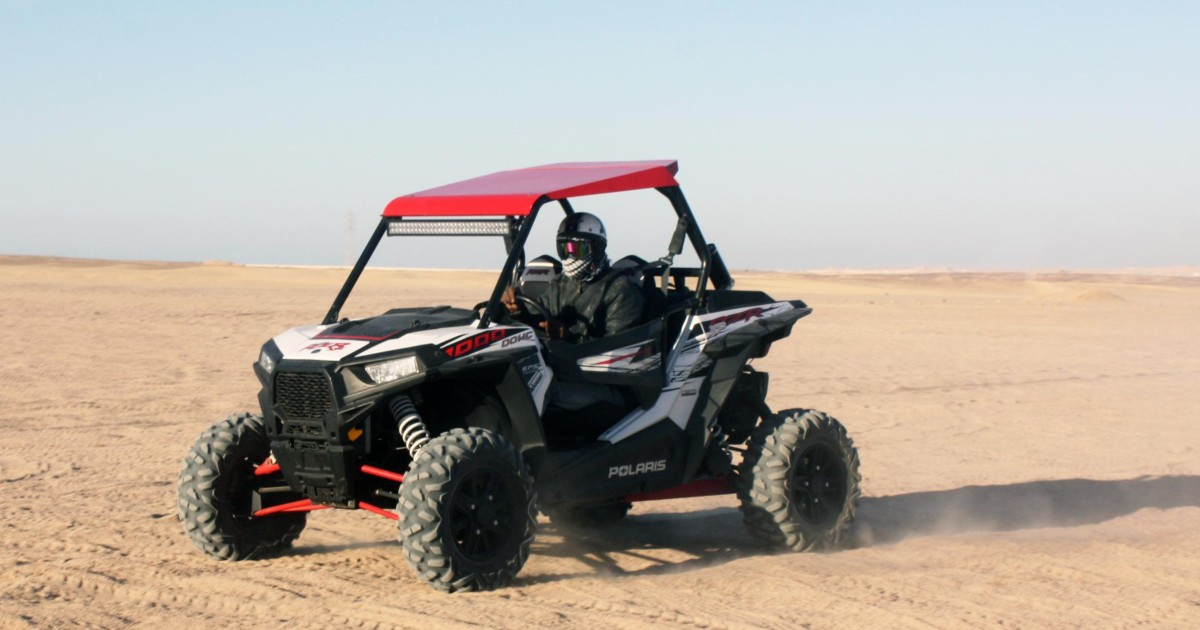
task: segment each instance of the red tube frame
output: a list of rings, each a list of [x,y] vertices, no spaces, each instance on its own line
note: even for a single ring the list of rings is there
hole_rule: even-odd
[[[625,496],[625,500],[629,502],[636,502],[709,496],[733,493],[735,490],[731,479],[726,477],[702,479],[654,492],[637,493]]]
[[[371,512],[392,520],[399,520],[399,515],[395,513],[362,501],[359,501],[357,505],[359,509]]]
[[[281,468],[280,464],[272,462],[268,459],[254,469],[254,476],[264,476],[279,472]]]
[[[258,510],[252,516],[256,518],[267,516],[279,513],[291,513],[315,511],[329,508],[331,506],[313,504],[309,498],[292,502],[269,507]]]
[[[251,515],[256,518],[282,513],[291,513],[306,512],[327,509],[333,506],[315,504],[309,499],[304,499],[260,509]],[[363,465],[360,469],[362,473],[403,484],[404,475],[368,465]],[[370,512],[392,520],[399,520],[399,515],[395,513],[360,500],[357,504],[358,509]],[[279,463],[271,462],[269,458],[254,469],[254,475],[263,476],[278,472],[280,467]]]
[[[725,477],[701,479],[655,492],[636,493],[626,496],[625,501],[638,502],[730,494],[735,491],[732,479]],[[252,516],[257,518],[279,513],[290,513],[314,511],[332,507],[325,505],[313,504],[310,498],[257,510]],[[360,469],[362,473],[403,484],[404,475],[368,465],[362,465]],[[363,501],[357,501],[357,508],[397,521],[400,515]],[[267,459],[254,470],[255,476],[264,476],[280,471],[280,465]]]
[[[404,479],[404,475],[367,465],[362,465],[360,469],[363,473],[374,476],[393,481],[398,483],[402,483]]]

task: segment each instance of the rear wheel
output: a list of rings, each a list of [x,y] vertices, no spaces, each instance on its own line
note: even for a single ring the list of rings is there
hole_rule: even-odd
[[[515,448],[500,435],[484,429],[453,429],[433,439],[422,449],[411,465],[400,488],[400,535],[406,557],[420,578],[435,588],[446,592],[490,590],[508,585],[527,560],[536,525],[536,495],[532,480]]]
[[[860,491],[859,461],[857,451],[842,425],[835,419],[822,412],[809,410],[788,410],[767,418],[753,433],[738,472],[738,493],[745,522],[750,532],[761,540],[798,551],[808,551],[833,547],[840,541],[853,519]]]
[[[179,476],[178,513],[186,532],[196,546],[209,556],[222,560],[238,560],[267,555],[289,547],[306,525],[306,513],[284,513],[258,518],[252,518],[255,491],[264,487],[285,485],[280,473],[256,477],[254,471],[271,453],[261,416],[247,413],[231,414],[202,434],[186,456]]]

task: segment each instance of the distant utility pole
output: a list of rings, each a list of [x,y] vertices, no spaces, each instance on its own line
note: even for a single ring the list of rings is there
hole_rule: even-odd
[[[345,265],[349,267],[353,266],[355,249],[354,243],[355,223],[355,217],[353,211],[347,211],[346,216],[346,238]]]

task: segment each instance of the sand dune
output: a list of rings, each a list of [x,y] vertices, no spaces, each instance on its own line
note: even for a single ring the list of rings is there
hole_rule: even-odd
[[[1135,273],[739,273],[739,288],[760,288],[779,298],[804,298],[816,310],[755,366],[770,372],[772,406],[822,408],[844,421],[860,450],[864,480],[858,521],[846,549],[822,554],[782,554],[757,546],[744,530],[732,496],[639,504],[624,525],[599,533],[564,530],[542,521],[532,557],[513,587],[493,593],[444,596],[420,584],[403,561],[392,523],[368,514],[329,511],[313,514],[293,553],[276,559],[222,565],[195,551],[175,517],[175,485],[180,459],[199,432],[229,412],[254,408],[257,386],[249,367],[263,341],[288,327],[320,320],[340,284],[344,270],[259,268],[229,264],[141,263],[0,257],[0,312],[6,360],[0,364],[0,625],[267,627],[273,625],[375,627],[995,627],[1195,627],[1200,624],[1200,277]],[[491,274],[391,271],[368,273],[345,314],[365,315],[390,307],[445,303],[469,306],[487,297]]]

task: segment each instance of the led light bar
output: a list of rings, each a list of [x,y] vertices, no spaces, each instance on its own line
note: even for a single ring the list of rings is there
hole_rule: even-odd
[[[419,220],[408,219],[389,221],[387,232],[388,236],[504,236],[509,234],[509,224],[507,220]]]

